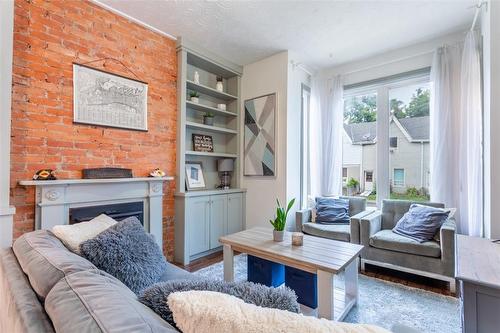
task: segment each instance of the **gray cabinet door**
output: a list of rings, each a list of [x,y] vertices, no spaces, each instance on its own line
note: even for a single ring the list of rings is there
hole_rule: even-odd
[[[187,223],[189,242],[189,254],[194,255],[209,250],[210,244],[209,234],[210,222],[210,198],[206,195],[201,197],[195,197],[187,199],[186,223]]]
[[[219,243],[219,238],[225,234],[225,229],[227,218],[227,195],[214,195],[210,197],[211,206],[210,204],[211,211],[210,216],[210,250],[223,245]]]
[[[230,234],[238,232],[243,230],[243,197],[242,193],[228,194],[228,210],[227,208],[228,214],[227,221],[226,234]]]

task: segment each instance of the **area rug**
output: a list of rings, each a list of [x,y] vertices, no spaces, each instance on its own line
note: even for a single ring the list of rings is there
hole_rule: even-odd
[[[460,322],[459,301],[455,298],[375,278],[359,275],[359,287],[360,299],[358,305],[352,309],[344,321],[352,323],[361,323],[377,325],[389,329],[398,324],[407,326],[423,333],[461,333]],[[247,257],[244,253],[234,257],[235,281],[247,281]],[[194,273],[208,278],[223,279],[223,263],[219,262]]]

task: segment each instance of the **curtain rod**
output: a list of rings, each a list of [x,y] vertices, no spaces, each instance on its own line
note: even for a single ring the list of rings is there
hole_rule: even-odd
[[[487,5],[487,2],[485,1],[483,1],[478,4],[469,8],[475,8],[475,12],[472,24],[470,30],[471,31],[473,31],[480,11],[483,6],[483,5]]]

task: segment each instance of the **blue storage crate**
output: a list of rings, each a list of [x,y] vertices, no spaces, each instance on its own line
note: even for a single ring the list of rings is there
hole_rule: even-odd
[[[271,287],[277,287],[283,284],[285,279],[285,269],[284,265],[263,259],[254,256],[248,255],[247,270],[248,277],[248,281],[265,285]]]
[[[286,266],[285,269],[285,285],[290,288],[294,290],[298,298],[298,302],[313,309],[317,307],[318,299],[317,292],[318,294],[317,285],[317,275],[312,273],[307,272],[294,268]]]

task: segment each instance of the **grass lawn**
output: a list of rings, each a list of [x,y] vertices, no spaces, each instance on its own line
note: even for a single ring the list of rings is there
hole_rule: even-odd
[[[417,196],[412,195],[396,193],[395,194],[394,192],[390,194],[390,199],[406,200],[415,201],[428,201],[431,199],[427,196],[423,195],[415,195]],[[374,194],[370,194],[367,198],[367,200],[372,201],[376,201],[376,195]]]

